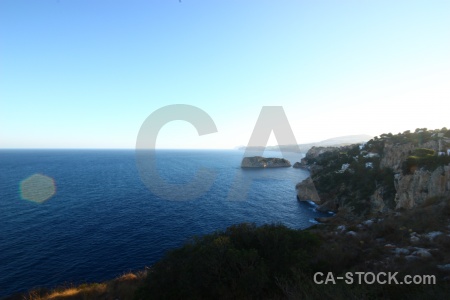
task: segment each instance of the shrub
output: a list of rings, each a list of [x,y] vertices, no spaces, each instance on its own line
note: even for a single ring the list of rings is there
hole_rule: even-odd
[[[450,163],[450,156],[444,155],[446,156],[439,156],[435,155],[433,150],[429,149],[417,149],[414,151],[414,155],[409,156],[402,165],[403,174],[410,174],[414,173],[414,171],[418,169],[423,168],[430,171],[434,171],[440,166],[446,165]],[[429,154],[432,152],[434,154]]]
[[[435,155],[435,151],[431,149],[423,148],[418,148],[413,151],[413,155],[420,157],[424,157],[431,156]]]
[[[310,259],[312,254],[319,244],[318,238],[309,232],[290,229],[282,225],[265,225],[257,228],[254,224],[240,224],[229,227],[225,232],[219,232],[194,239],[180,248],[170,252],[150,270],[145,285],[140,292],[139,297],[147,299],[207,299],[215,298],[228,299],[256,299],[282,296],[282,291],[276,284],[275,278],[292,279],[297,269],[307,273],[311,268]]]

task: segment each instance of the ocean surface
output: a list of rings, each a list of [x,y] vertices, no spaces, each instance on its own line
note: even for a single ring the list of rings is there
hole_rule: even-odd
[[[253,222],[257,224],[281,223],[292,228],[305,228],[314,224],[313,218],[325,215],[315,211],[313,206],[306,202],[300,203],[296,200],[295,185],[309,175],[305,170],[290,168],[249,170],[239,168],[244,152],[235,150],[159,150],[152,159],[161,180],[173,186],[145,184],[139,175],[135,151],[131,150],[0,150],[0,297],[37,287],[52,287],[66,283],[80,283],[107,280],[131,270],[140,270],[160,259],[167,250],[181,245],[195,235],[201,235],[224,229],[232,224],[244,222]],[[211,172],[203,181],[212,183],[202,193],[192,196],[192,189],[197,190],[195,185],[190,187],[191,192],[181,186],[189,184],[203,167]],[[167,200],[165,189],[182,196],[175,200]],[[301,153],[286,157],[293,163],[301,159]],[[265,156],[282,157],[278,152],[266,152]],[[191,199],[184,199],[183,195],[195,197]]]

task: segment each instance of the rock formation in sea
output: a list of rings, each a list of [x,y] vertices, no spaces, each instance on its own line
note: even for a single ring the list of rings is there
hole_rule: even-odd
[[[241,168],[272,168],[287,167],[291,167],[291,163],[287,160],[283,158],[267,158],[259,156],[256,156],[252,157],[244,157],[241,163]]]

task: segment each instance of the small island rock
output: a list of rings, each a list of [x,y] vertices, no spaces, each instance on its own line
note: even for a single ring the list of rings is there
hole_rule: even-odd
[[[256,156],[252,157],[244,157],[241,163],[241,168],[272,168],[287,167],[291,167],[291,163],[287,160],[283,158],[266,158],[259,156]]]

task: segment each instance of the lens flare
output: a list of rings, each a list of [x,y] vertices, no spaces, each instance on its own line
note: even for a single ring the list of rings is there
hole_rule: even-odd
[[[35,174],[21,181],[20,186],[20,190],[21,198],[25,200],[32,201],[38,203],[42,203],[51,198],[56,192],[56,188],[54,180],[50,177],[40,174]]]

